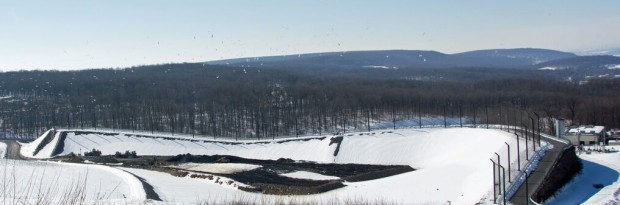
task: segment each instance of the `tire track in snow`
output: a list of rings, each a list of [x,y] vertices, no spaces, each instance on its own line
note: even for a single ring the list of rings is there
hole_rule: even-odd
[[[191,142],[203,148],[208,149],[208,148],[196,142],[192,142],[194,141]]]
[[[87,150],[88,150],[90,149],[85,146],[70,138],[65,138],[76,144],[82,147]]]
[[[106,139],[103,137],[99,135],[94,135],[101,139],[107,141],[108,143],[112,143],[110,140]]]
[[[182,143],[175,141],[177,140],[170,140],[173,142],[183,147],[184,148],[188,148],[183,144]]]
[[[247,150],[248,150],[250,149],[242,145],[237,145]]]
[[[213,143],[213,145],[220,147],[226,150],[227,151],[228,151],[230,150],[225,147],[217,144],[218,143]],[[247,148],[246,147],[246,149],[247,149]]]
[[[110,136],[115,138],[122,142],[125,142],[123,140],[118,137],[114,135],[110,135]]]
[[[150,139],[160,144],[164,145],[166,144],[154,138],[147,138]]]
[[[135,137],[129,136],[127,136],[128,138],[133,139],[141,143],[145,143],[144,142],[140,140]]]
[[[102,145],[97,142],[93,140],[88,138],[89,137],[81,137],[83,138],[94,143],[95,144],[99,146],[100,146]]]

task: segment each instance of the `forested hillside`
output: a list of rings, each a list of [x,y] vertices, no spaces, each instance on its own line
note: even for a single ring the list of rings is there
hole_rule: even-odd
[[[479,123],[488,121],[499,122],[498,112],[513,113],[518,109],[553,117],[564,117],[580,123],[600,124],[615,127],[620,126],[620,97],[616,94],[620,87],[620,80],[597,80],[581,85],[534,74],[539,71],[503,69],[499,72],[480,68],[424,70],[419,71],[447,77],[434,79],[401,78],[402,73],[395,77],[391,70],[379,69],[367,69],[360,73],[345,69],[334,69],[333,73],[351,73],[339,75],[319,75],[329,69],[319,72],[279,68],[242,68],[190,63],[146,66],[121,69],[107,69],[72,71],[28,71],[0,73],[0,91],[3,97],[0,101],[1,131],[7,135],[31,136],[45,129],[55,127],[80,128],[112,128],[238,138],[263,138],[287,135],[302,135],[341,132],[352,129],[363,130],[380,121],[393,121],[431,116],[469,117]]]

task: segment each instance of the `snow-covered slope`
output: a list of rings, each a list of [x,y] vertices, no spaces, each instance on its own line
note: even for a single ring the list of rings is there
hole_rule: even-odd
[[[55,148],[58,143],[58,137],[60,136],[60,132],[55,132],[55,130],[48,130],[32,142],[28,143],[22,143],[20,151],[21,155],[30,158],[38,158],[36,159],[48,158],[51,156]],[[35,151],[40,144],[44,143],[46,137],[49,133],[53,134],[51,141],[45,146],[40,149],[35,155]]]
[[[620,204],[620,163],[620,152],[608,153],[603,153],[593,152],[589,155],[582,151],[579,156],[582,160],[584,167],[581,174],[576,177],[571,182],[561,189],[557,196],[549,200],[546,204],[558,205],[565,204]],[[613,148],[613,150],[620,150],[620,146],[607,146],[608,149]],[[605,186],[602,188],[595,188],[594,184],[599,184]]]
[[[147,197],[140,181],[132,175],[119,169],[98,165],[71,164],[67,163],[36,161],[6,160],[0,160],[0,166],[5,177],[0,178],[0,193],[3,193],[3,201],[12,204],[34,204],[38,201],[48,201],[49,204],[61,204],[70,203],[65,200],[85,200],[84,204],[92,204],[88,202],[100,202],[105,201],[110,203],[135,202],[143,202]]]
[[[249,158],[260,159],[267,159],[290,158],[300,160],[307,160],[323,162],[329,162],[333,161],[333,154],[336,145],[329,146],[330,140],[328,137],[321,139],[312,139],[305,141],[294,141],[286,142],[278,141],[274,142],[270,141],[266,141],[259,143],[252,142],[242,143],[218,142],[205,141],[202,139],[177,139],[150,137],[138,137],[134,135],[118,134],[114,135],[92,134],[81,134],[77,135],[73,132],[69,132],[64,143],[64,149],[61,155],[72,153],[81,153],[95,149],[100,150],[103,155],[111,155],[117,152],[136,151],[138,155],[175,155],[188,153],[192,154],[221,155],[232,155]]]
[[[0,142],[0,159],[1,159],[5,158],[7,149],[7,145],[4,143]]]
[[[229,155],[257,159],[272,159],[287,158],[325,163],[346,163],[400,165],[408,165],[416,169],[415,171],[375,180],[351,183],[347,182],[347,187],[316,195],[320,199],[329,200],[333,198],[362,198],[372,200],[388,199],[400,203],[443,203],[450,201],[454,204],[476,204],[491,191],[492,177],[490,158],[496,159],[495,153],[500,154],[503,167],[508,167],[507,149],[506,142],[511,146],[513,176],[516,171],[516,139],[514,134],[492,129],[460,128],[426,128],[419,129],[383,130],[371,132],[349,133],[344,135],[337,155],[334,156],[337,144],[330,144],[332,136],[312,136],[299,139],[295,138],[263,141],[242,142],[214,142],[203,139],[150,137],[125,134],[83,133],[67,132],[62,154],[77,153],[98,148],[103,154],[114,154],[115,152],[136,151],[138,155],[169,155],[186,154]],[[167,174],[131,169],[129,171],[143,178],[154,186],[157,193],[167,199],[187,203],[195,203],[197,198],[204,199],[213,196],[221,200],[233,200],[237,197],[272,197],[243,192],[236,189],[198,180],[176,178]],[[192,186],[191,192],[181,193],[173,187]],[[521,154],[525,148],[524,140],[520,141]]]
[[[380,131],[355,133],[345,135],[341,146],[338,155],[334,156],[336,144],[330,144],[332,136],[316,136],[299,139],[293,138],[273,141],[247,142],[216,142],[200,139],[178,139],[150,137],[141,137],[129,134],[76,134],[76,132],[68,132],[61,155],[72,153],[81,153],[95,149],[100,150],[105,155],[112,155],[116,152],[136,151],[138,155],[175,155],[180,154],[233,155],[241,157],[257,159],[267,159],[290,158],[296,160],[302,160],[331,163],[395,164],[410,165],[415,167],[424,167],[430,164],[444,163],[451,164],[453,159],[463,161],[461,154],[471,151],[473,147],[494,151],[504,143],[511,135],[501,131],[480,129],[464,128],[432,129],[409,129],[393,131]],[[36,157],[52,157],[51,153],[58,140],[58,131],[54,140],[42,149]],[[481,158],[480,154],[468,155],[468,159]],[[488,161],[487,157],[482,157],[484,161]],[[483,153],[478,150],[473,153]],[[34,143],[26,146],[33,147]],[[479,146],[485,144],[490,146]]]

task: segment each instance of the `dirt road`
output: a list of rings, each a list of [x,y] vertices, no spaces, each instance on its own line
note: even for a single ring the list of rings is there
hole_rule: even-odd
[[[24,160],[25,158],[20,154],[20,150],[21,146],[16,140],[0,140],[0,142],[7,144],[7,150],[6,157],[7,159],[11,159]]]

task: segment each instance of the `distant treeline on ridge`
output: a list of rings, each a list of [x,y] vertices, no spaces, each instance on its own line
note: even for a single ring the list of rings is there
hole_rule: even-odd
[[[595,80],[583,85],[542,77],[533,77],[535,72],[512,69],[502,69],[500,74],[494,75],[492,69],[478,68],[444,69],[405,69],[393,70],[377,69],[299,70],[288,68],[262,68],[217,66],[200,63],[187,63],[136,67],[123,69],[104,69],[73,71],[25,71],[0,73],[0,120],[0,131],[7,136],[34,137],[43,130],[54,127],[77,128],[109,128],[202,135],[243,139],[332,133],[369,129],[372,123],[383,121],[394,121],[425,116],[449,116],[474,118],[478,122],[500,123],[497,113],[535,112],[546,117],[561,117],[583,124],[597,124],[615,127],[620,126],[620,80]],[[443,78],[416,78],[416,72],[449,77]]]

